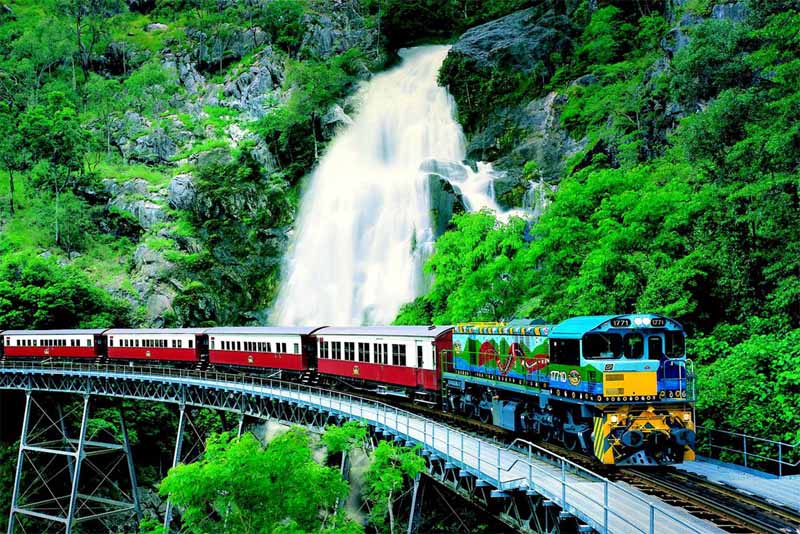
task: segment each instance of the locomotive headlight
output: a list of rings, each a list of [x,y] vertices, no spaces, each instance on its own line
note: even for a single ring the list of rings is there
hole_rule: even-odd
[[[684,422],[686,422],[690,421],[691,417],[691,413],[687,412],[686,412],[684,413],[683,414],[683,418]]]
[[[612,414],[610,419],[612,423],[612,424],[616,424],[618,421],[618,417],[616,414]]]

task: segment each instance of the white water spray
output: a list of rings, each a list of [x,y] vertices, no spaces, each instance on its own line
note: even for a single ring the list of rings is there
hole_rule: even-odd
[[[493,197],[490,166],[482,164],[477,173],[461,164],[465,156],[464,135],[454,117],[455,107],[452,97],[436,82],[438,71],[449,49],[444,45],[401,50],[402,62],[398,67],[376,76],[361,89],[359,96],[360,110],[353,123],[337,134],[312,176],[309,188],[303,197],[295,233],[278,298],[271,319],[274,324],[337,325],[387,324],[393,321],[401,305],[412,300],[424,290],[423,263],[432,249],[434,238],[430,217],[428,174],[419,167],[429,159],[453,163],[460,171],[458,176],[445,176],[464,196],[471,210],[486,208],[498,210]]]

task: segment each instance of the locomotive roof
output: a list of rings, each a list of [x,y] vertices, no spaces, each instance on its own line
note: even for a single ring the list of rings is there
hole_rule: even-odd
[[[216,327],[207,329],[206,333],[210,335],[219,334],[252,334],[275,335],[310,335],[321,327],[306,327],[284,326],[245,326],[243,327]]]
[[[156,334],[203,334],[209,329],[205,328],[154,328],[132,329],[118,328],[116,329],[110,329],[105,331],[105,334],[110,336],[117,335],[133,335]]]
[[[677,322],[662,315],[654,314],[626,314],[622,315],[609,315],[587,316],[576,317],[568,319],[554,326],[550,333],[551,337],[579,339],[586,333],[596,329],[613,319],[629,319],[631,324],[622,328],[646,328],[649,326],[638,325],[634,325],[634,321],[639,319],[646,318],[650,319],[657,318],[662,318],[666,320],[666,328],[673,327],[682,328]]]
[[[424,337],[431,338],[436,338],[445,333],[452,330],[453,326],[367,326],[363,327],[323,327],[315,333],[320,336],[331,335],[377,336],[413,337],[416,338]]]
[[[47,335],[102,335],[106,330],[104,329],[55,329],[51,330],[7,330],[0,333],[2,335],[18,336],[27,335],[34,335],[38,336]]]

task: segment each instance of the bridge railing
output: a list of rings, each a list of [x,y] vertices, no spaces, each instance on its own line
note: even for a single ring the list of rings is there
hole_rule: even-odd
[[[477,437],[388,404],[337,391],[252,375],[169,368],[158,366],[133,366],[60,362],[30,362],[0,361],[0,372],[107,378],[111,377],[166,382],[177,381],[187,385],[197,383],[203,387],[219,388],[248,395],[260,395],[308,405],[361,420],[380,428],[391,429],[392,434],[411,442],[419,443],[452,464],[491,484],[500,491],[528,489],[539,493],[569,512],[582,512],[599,531],[608,532],[611,518],[615,517],[636,531],[645,534],[654,534],[659,521],[669,521],[683,532],[702,532],[693,525],[675,516],[674,512],[650,501],[644,497],[536,444],[518,438],[510,445]],[[609,505],[609,499],[616,500],[622,496],[639,503],[650,516],[646,527],[631,523],[631,519],[620,514],[617,507]],[[590,485],[575,484],[575,477],[601,485],[601,493],[588,491]],[[519,455],[512,459],[502,453],[511,449]],[[591,513],[586,508],[594,507]]]
[[[779,477],[790,475],[800,474],[800,441],[793,444],[730,431],[721,430],[703,426],[697,426],[697,448],[699,453],[707,457],[775,474]]]

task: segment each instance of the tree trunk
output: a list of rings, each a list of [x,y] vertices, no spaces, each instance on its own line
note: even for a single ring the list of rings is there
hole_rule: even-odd
[[[388,511],[390,527],[390,534],[394,534],[394,520],[393,507],[393,503],[392,499],[393,491],[390,490],[388,497]]]
[[[10,215],[14,215],[15,211],[14,204],[14,177],[13,172],[10,168],[8,172],[9,180],[9,201]]]

